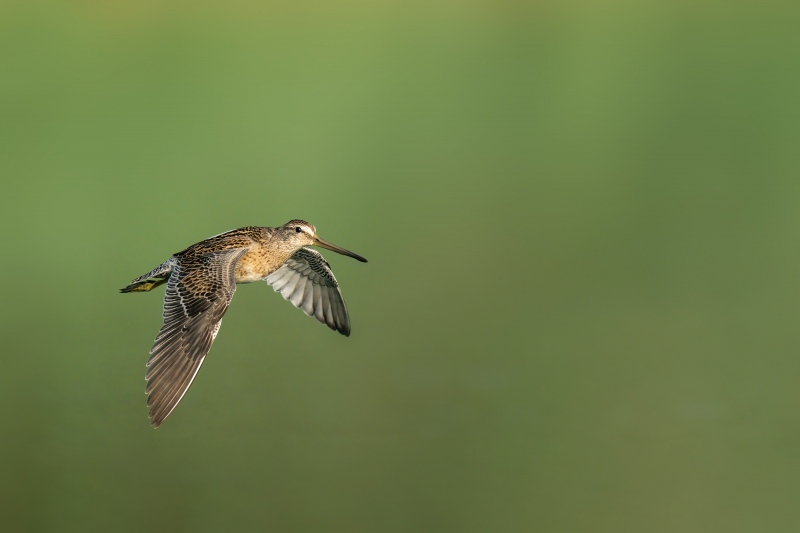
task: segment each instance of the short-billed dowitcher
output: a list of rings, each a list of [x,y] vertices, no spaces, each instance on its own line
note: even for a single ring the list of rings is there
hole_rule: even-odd
[[[363,257],[325,241],[317,236],[315,226],[301,220],[293,220],[279,227],[246,227],[226,232],[199,242],[176,254],[150,272],[135,279],[120,292],[146,292],[166,282],[162,326],[151,350],[146,373],[149,416],[153,426],[158,427],[177,406],[193,381],[219,330],[223,317],[236,289],[236,284],[264,280],[296,307],[345,336],[350,334],[349,316],[337,282],[328,264],[321,254],[308,246],[318,246],[367,262]]]

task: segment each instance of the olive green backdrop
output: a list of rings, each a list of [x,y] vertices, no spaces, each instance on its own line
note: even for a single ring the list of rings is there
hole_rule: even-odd
[[[794,532],[800,527],[800,92],[798,14],[777,3],[590,1],[524,3],[508,2],[184,2],[0,2],[0,235],[2,242],[0,421],[0,526],[4,531],[679,532]],[[367,256],[368,265],[327,252],[351,312],[353,336],[342,338],[294,309],[264,283],[240,286],[205,366],[177,411],[155,432],[147,423],[143,378],[148,351],[160,325],[163,290],[122,296],[118,289],[189,244],[237,226],[282,224],[293,217],[311,220],[323,238]]]

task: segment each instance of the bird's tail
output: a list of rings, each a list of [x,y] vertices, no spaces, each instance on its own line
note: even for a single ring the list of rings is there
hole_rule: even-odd
[[[167,282],[175,263],[175,258],[169,258],[171,259],[163,263],[150,272],[133,280],[130,284],[120,290],[121,293],[138,292],[144,292],[152,290],[158,286]]]

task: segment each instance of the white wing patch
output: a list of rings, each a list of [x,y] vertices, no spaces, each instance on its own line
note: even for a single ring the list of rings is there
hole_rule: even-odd
[[[346,336],[350,334],[350,325],[349,316],[337,282],[328,264],[320,253],[310,248],[301,248],[278,269],[263,279],[286,299],[309,316]]]

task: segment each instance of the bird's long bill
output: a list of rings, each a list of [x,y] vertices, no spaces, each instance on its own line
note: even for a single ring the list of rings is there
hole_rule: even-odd
[[[314,245],[319,246],[338,253],[344,255],[351,257],[361,262],[368,262],[365,258],[357,254],[332,244],[316,236],[314,238]]]

